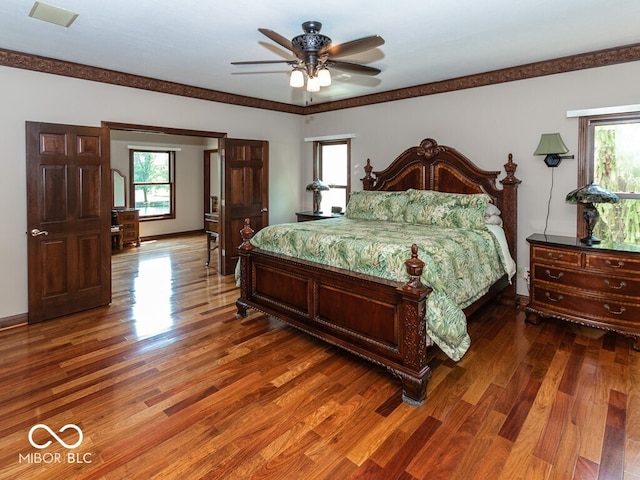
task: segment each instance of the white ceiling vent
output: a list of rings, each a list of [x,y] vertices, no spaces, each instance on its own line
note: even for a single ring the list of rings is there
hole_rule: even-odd
[[[30,17],[38,19],[68,28],[75,20],[79,14],[70,11],[62,8],[36,1],[33,6],[29,14]]]

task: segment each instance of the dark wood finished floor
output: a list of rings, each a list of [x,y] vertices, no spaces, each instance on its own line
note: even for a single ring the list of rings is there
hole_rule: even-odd
[[[434,370],[425,406],[414,408],[401,403],[399,384],[383,370],[254,312],[247,319],[235,319],[235,302],[238,292],[231,277],[218,277],[214,268],[206,269],[206,237],[198,235],[146,243],[113,255],[114,294],[111,306],[30,326],[20,326],[0,331],[0,479],[227,479],[543,479],[640,479],[640,355],[620,336],[558,322],[527,325],[522,311],[494,305],[477,313],[469,324],[473,347],[458,364],[436,352],[431,361]],[[53,435],[71,447],[81,436],[69,423],[78,427],[83,435],[81,444],[74,449],[64,447]]]

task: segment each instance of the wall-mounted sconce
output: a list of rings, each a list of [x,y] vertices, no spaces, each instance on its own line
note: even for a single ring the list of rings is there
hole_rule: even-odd
[[[564,143],[559,133],[548,133],[542,135],[538,146],[533,155],[546,155],[544,161],[548,167],[557,167],[560,163],[562,159],[573,159],[575,155],[561,155],[559,154],[567,153],[569,150]]]

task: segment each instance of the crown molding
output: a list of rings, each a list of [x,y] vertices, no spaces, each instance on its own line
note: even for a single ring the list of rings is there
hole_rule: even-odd
[[[305,108],[304,114],[311,114],[388,102],[490,85],[551,75],[636,61],[640,60],[640,43],[631,45],[613,48],[512,67],[425,84],[332,102],[316,104]]]
[[[216,102],[302,115],[306,115],[394,101],[496,84],[629,62],[640,61],[640,43],[533,63],[399,89],[337,101],[322,103],[304,107],[289,104],[233,94],[104,69],[10,50],[0,49],[0,65],[116,85]]]
[[[216,102],[263,109],[298,114],[304,114],[304,107],[250,97],[233,94],[166,81],[70,62],[8,50],[0,49],[0,65],[16,68],[104,83],[187,97]]]

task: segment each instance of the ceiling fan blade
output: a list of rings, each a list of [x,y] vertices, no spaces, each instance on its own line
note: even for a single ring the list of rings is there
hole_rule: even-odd
[[[354,63],[341,61],[333,61],[329,60],[329,65],[336,69],[367,75],[375,75],[380,74],[381,70],[371,67]]]
[[[302,52],[298,48],[293,45],[291,41],[283,36],[272,30],[263,28],[259,28],[258,31],[276,43],[283,47],[292,52],[298,57]]]
[[[326,53],[332,58],[351,55],[356,53],[375,48],[384,44],[385,42],[383,38],[377,35],[374,35],[365,37],[337,45],[331,46],[321,53]]]
[[[243,65],[264,64],[272,64],[283,63],[294,64],[298,63],[294,60],[268,60],[266,61],[241,61],[231,62],[232,65]]]

